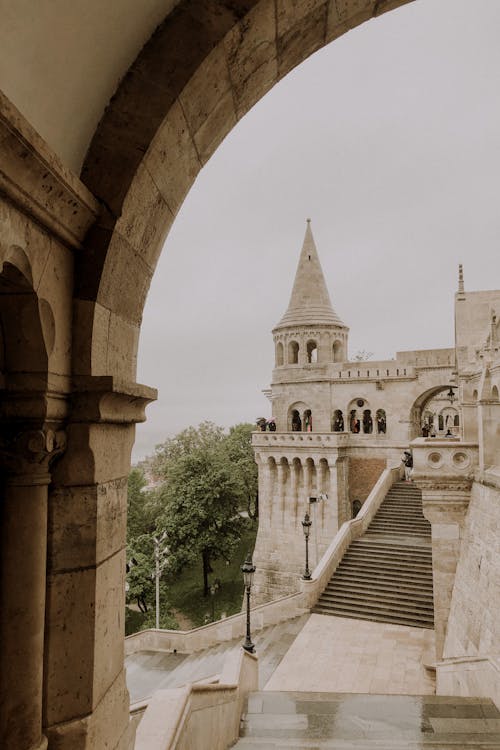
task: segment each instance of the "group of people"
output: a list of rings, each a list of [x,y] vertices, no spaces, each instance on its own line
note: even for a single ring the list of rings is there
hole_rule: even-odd
[[[276,432],[276,424],[274,418],[267,420],[264,418],[259,418],[255,421],[260,430],[264,432],[267,431]]]

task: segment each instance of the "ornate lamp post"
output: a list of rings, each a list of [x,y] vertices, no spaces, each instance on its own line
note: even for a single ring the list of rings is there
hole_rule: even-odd
[[[308,546],[309,542],[310,530],[312,523],[308,513],[306,513],[302,522],[303,531],[305,539],[305,568],[303,576],[302,575],[303,580],[311,580],[311,574],[309,568],[309,553]]]
[[[456,398],[455,393],[453,386],[450,385],[450,387],[446,395],[446,396],[449,401],[452,406]]]
[[[252,557],[250,553],[248,553],[245,561],[241,568],[243,575],[247,601],[246,608],[246,637],[243,648],[250,653],[255,653],[255,647],[251,640],[250,633],[250,595],[254,573],[256,569],[252,561]]]

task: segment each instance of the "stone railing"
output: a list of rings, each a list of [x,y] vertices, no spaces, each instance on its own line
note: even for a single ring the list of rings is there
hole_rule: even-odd
[[[344,447],[349,445],[350,433],[344,432],[329,432],[325,433],[315,432],[268,432],[256,431],[252,433],[252,443],[253,447],[264,448],[273,448],[279,446],[285,446],[290,447],[291,445],[304,446],[316,448],[331,447]]]
[[[215,646],[221,642],[240,638],[244,638],[246,630],[246,613],[242,612],[207,625],[187,631],[147,629],[129,636],[125,640],[125,656],[130,655],[139,651],[148,650],[171,651],[176,650],[180,653],[191,653]],[[258,606],[252,609],[251,620],[252,632],[259,630],[305,613],[304,598],[300,592]]]
[[[218,684],[209,684],[189,685],[183,688],[157,691],[152,698],[137,729],[135,750],[189,750],[194,747],[198,750],[224,750],[235,743],[239,735],[239,725],[244,702],[249,692],[258,690],[258,663],[256,657],[241,649],[227,656]]]
[[[438,481],[441,476],[443,482],[447,479],[454,480],[471,480],[479,462],[479,451],[477,443],[464,442],[454,438],[443,439],[431,438],[418,438],[411,443],[413,455],[413,473],[416,480],[425,477],[432,481]]]

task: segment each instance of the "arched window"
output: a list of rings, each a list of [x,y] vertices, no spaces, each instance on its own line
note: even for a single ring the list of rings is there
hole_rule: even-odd
[[[343,362],[343,346],[341,340],[336,340],[333,344],[332,350],[333,362]]]
[[[358,514],[361,509],[362,505],[361,501],[357,499],[355,499],[352,504],[352,518],[355,518]]]
[[[438,417],[438,428],[441,432],[442,431],[444,430],[444,418],[442,414],[441,413]]]
[[[292,431],[296,432],[300,432],[302,429],[302,421],[298,410],[294,409],[291,414],[291,427]]]
[[[308,409],[304,411],[303,418],[303,431],[310,432],[312,432],[312,413],[310,409]]]
[[[459,416],[459,414],[455,414],[454,417],[454,427],[459,427],[460,423]]]
[[[498,401],[499,399],[499,394],[498,387],[495,385],[493,385],[491,393],[491,399],[495,401]]]
[[[344,432],[344,422],[343,415],[342,411],[337,409],[334,413],[332,423],[332,431],[337,432]]]
[[[373,431],[373,422],[371,414],[371,410],[365,409],[363,412],[363,432],[366,434],[371,434]]]
[[[360,432],[360,421],[357,416],[357,412],[355,409],[351,409],[349,417],[350,431],[356,434]]]
[[[472,396],[474,401],[477,401],[478,397],[478,391],[476,390],[473,391],[473,396]]]
[[[288,364],[298,364],[299,348],[299,344],[295,341],[290,341],[288,347]]]
[[[279,341],[276,347],[276,366],[279,367],[283,365],[284,363],[284,353],[283,344]]]
[[[318,356],[317,344],[315,341],[311,340],[307,342],[307,363],[313,363],[317,362],[317,354]]]
[[[376,413],[376,417],[377,433],[380,434],[385,434],[387,427],[386,417],[386,413],[384,409],[378,409]]]

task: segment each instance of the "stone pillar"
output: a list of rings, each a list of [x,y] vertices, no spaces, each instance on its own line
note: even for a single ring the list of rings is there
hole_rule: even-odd
[[[479,458],[479,466],[481,470],[485,470],[489,468],[500,464],[500,402],[488,399],[480,399],[478,406],[478,426]]]
[[[64,447],[64,434],[48,429],[19,432],[13,440],[1,446],[0,455],[3,477],[3,499],[1,505],[0,535],[2,607],[0,612],[0,745],[3,750],[41,750],[48,745],[42,731],[44,629],[46,588],[47,511],[48,486],[50,482],[49,465]]]
[[[125,680],[123,651],[125,604],[125,563],[127,482],[136,421],[144,421],[144,408],[156,395],[155,391],[136,384],[116,383],[112,377],[77,378],[72,411],[67,429],[67,450],[53,474],[53,484],[49,499],[47,573],[47,601],[44,682],[44,726],[51,750],[124,750],[130,746],[129,700]]]
[[[423,505],[423,513],[432,526],[432,560],[436,657],[438,661],[442,658],[451,601],[465,518],[470,498],[472,480],[465,477],[428,478],[415,476],[415,482],[422,491]]]

